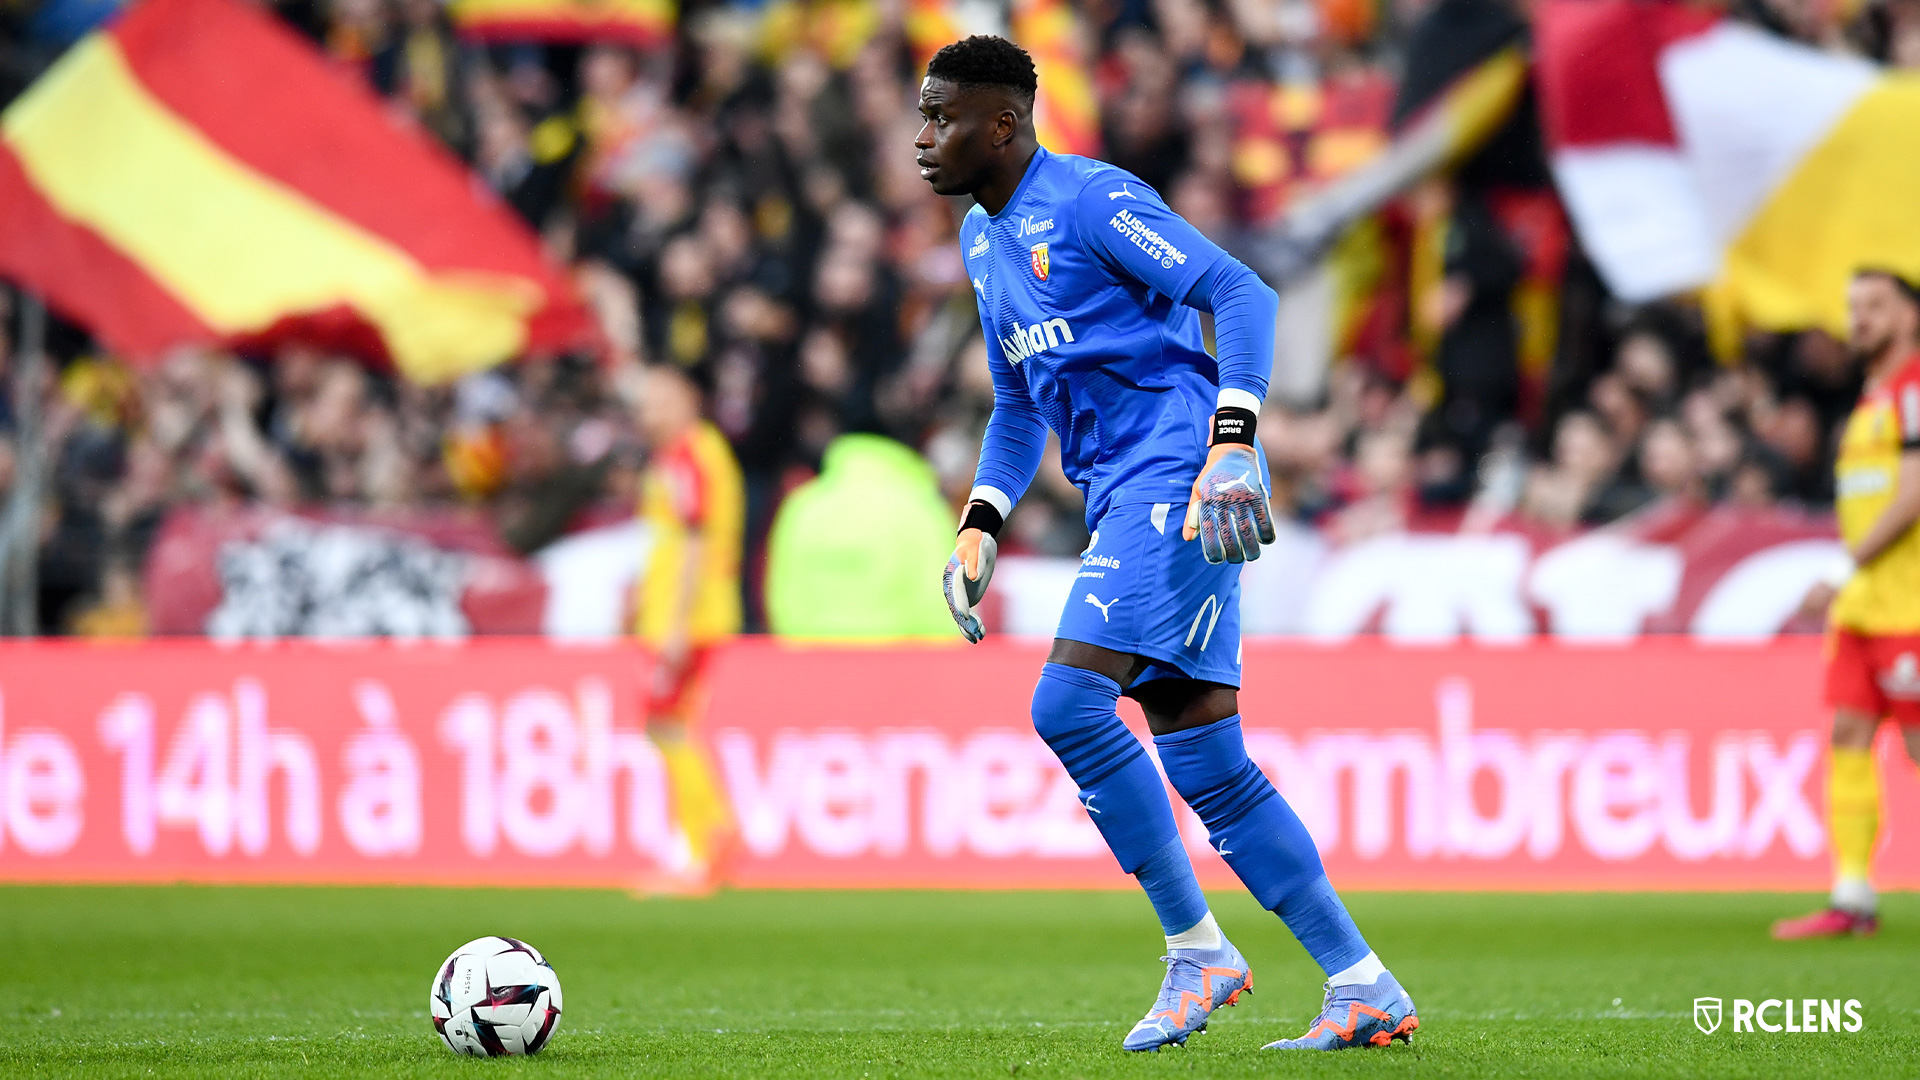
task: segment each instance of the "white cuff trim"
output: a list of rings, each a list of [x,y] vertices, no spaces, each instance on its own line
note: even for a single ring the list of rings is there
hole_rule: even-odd
[[[1014,502],[1008,495],[996,488],[985,485],[976,485],[969,494],[968,501],[982,501],[993,507],[1004,519],[1010,515]]]
[[[1259,414],[1263,402],[1249,391],[1235,388],[1221,388],[1218,393],[1216,408],[1241,408]]]

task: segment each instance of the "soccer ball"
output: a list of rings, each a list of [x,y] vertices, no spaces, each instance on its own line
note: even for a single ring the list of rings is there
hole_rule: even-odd
[[[452,1051],[473,1056],[514,1056],[535,1054],[545,1045],[557,1027],[562,1009],[562,989],[554,970],[537,950],[524,942],[507,937],[484,937],[460,946],[441,967],[430,990],[430,1013],[435,1030]]]

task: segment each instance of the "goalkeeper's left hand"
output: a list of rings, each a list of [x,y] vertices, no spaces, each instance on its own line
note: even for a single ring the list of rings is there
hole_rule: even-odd
[[[1204,558],[1211,563],[1238,563],[1258,559],[1261,546],[1277,540],[1269,502],[1261,479],[1257,456],[1249,442],[1221,441],[1223,431],[1232,431],[1237,418],[1216,416],[1215,436],[1205,463],[1193,486],[1182,535],[1188,541],[1200,537]],[[1244,414],[1244,431],[1251,437],[1251,413],[1237,409],[1223,409],[1219,412]]]

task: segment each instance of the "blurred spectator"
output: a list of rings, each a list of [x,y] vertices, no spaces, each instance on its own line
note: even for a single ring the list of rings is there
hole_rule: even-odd
[[[1805,503],[1826,503],[1831,501],[1833,479],[1831,461],[1826,452],[1826,433],[1821,424],[1818,410],[1808,397],[1796,395],[1776,404],[1756,420],[1757,434],[1785,465],[1788,478],[1788,493]]]
[[[1354,470],[1354,497],[1330,521],[1331,536],[1338,541],[1350,543],[1383,533],[1404,531],[1407,525],[1415,476],[1409,437],[1405,432],[1384,430],[1364,433],[1359,437]]]
[[[770,536],[766,588],[769,623],[774,633],[791,638],[873,640],[950,637],[954,627],[939,588],[940,571],[953,545],[956,515],[940,493],[932,470],[909,448],[877,435],[846,435],[826,449],[820,475],[795,490],[782,505]]]
[[[449,147],[465,150],[468,146],[469,128],[466,112],[458,106],[456,81],[459,48],[443,6],[438,0],[400,0],[397,30],[372,57],[371,76],[375,86]]]
[[[1520,388],[1516,332],[1511,296],[1523,266],[1511,240],[1479,195],[1465,192],[1453,207],[1445,229],[1444,278],[1430,296],[1431,309],[1426,318],[1440,331],[1436,367],[1445,391],[1434,412],[1427,442],[1428,447],[1446,447],[1454,453],[1452,475],[1464,477],[1489,444],[1494,429],[1516,413]]]
[[[1539,524],[1566,529],[1587,520],[1605,484],[1613,478],[1620,464],[1619,452],[1600,418],[1589,411],[1574,411],[1561,417],[1554,436],[1551,460],[1535,468],[1526,485],[1522,511]]]
[[[1642,479],[1654,498],[1701,501],[1705,493],[1694,446],[1683,424],[1671,417],[1661,417],[1648,426],[1640,448],[1639,461]]]
[[[76,636],[93,639],[136,639],[146,636],[148,625],[147,615],[137,568],[126,560],[115,560],[107,563],[102,569],[99,599],[74,615],[68,630]]]
[[[1621,342],[1616,352],[1615,369],[1624,388],[1644,401],[1663,403],[1670,401],[1680,386],[1676,360],[1669,345],[1659,334],[1647,329],[1640,329],[1629,333]]]

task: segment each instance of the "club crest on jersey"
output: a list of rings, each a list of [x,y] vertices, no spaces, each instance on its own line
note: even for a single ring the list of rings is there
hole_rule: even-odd
[[[1036,278],[1041,281],[1048,280],[1050,271],[1049,246],[1048,242],[1042,242],[1033,246],[1030,250],[1030,260]]]

